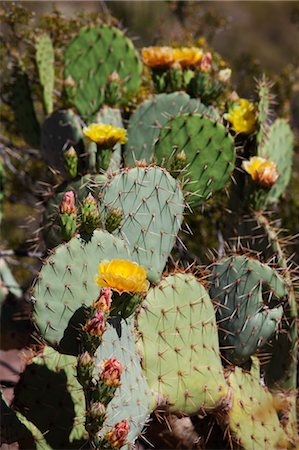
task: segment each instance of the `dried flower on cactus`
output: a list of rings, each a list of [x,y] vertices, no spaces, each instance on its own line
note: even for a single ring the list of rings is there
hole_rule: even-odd
[[[230,68],[226,68],[219,71],[218,76],[218,80],[223,83],[227,83],[230,80],[232,71],[231,70]]]
[[[254,105],[246,99],[240,98],[238,102],[233,105],[226,116],[226,119],[232,124],[232,128],[235,132],[240,133],[248,134],[254,131],[256,121],[256,117]]]
[[[148,290],[149,286],[148,280],[146,279],[147,271],[136,263],[126,260],[115,259],[110,261],[104,261],[100,264],[98,269],[99,275],[96,276],[96,283],[100,286],[105,287],[109,287],[120,293],[125,292],[131,293],[138,292],[144,292]]]
[[[101,380],[108,386],[118,387],[120,384],[121,375],[123,370],[123,366],[122,365],[118,359],[114,357],[107,360],[104,360],[101,365]]]
[[[145,64],[153,69],[161,70],[165,70],[171,67],[174,61],[173,50],[171,47],[165,47],[148,47],[142,49],[142,59]]]
[[[128,422],[126,420],[122,420],[114,425],[111,430],[111,431],[106,433],[106,436],[105,436],[107,440],[113,447],[118,448],[122,447],[126,442],[127,437],[130,429]]]
[[[279,176],[276,164],[261,157],[251,157],[249,161],[243,161],[242,166],[245,171],[249,174],[254,182],[260,186],[266,189],[270,189],[274,184]]]
[[[105,329],[106,321],[102,311],[98,310],[97,310],[92,318],[88,320],[83,328],[83,330],[93,336],[98,336],[100,337],[103,333]]]
[[[203,56],[203,52],[202,49],[195,47],[184,47],[180,48],[175,48],[173,51],[174,57],[174,61],[178,63],[179,63],[180,67],[184,68],[193,67],[197,65],[201,62]]]
[[[100,294],[97,301],[96,300],[95,308],[103,312],[108,312],[110,309],[112,297],[112,291],[110,287],[105,287],[101,288]]]
[[[59,209],[61,214],[65,214],[70,215],[77,212],[77,210],[75,206],[75,199],[74,192],[72,191],[69,191],[65,192],[62,200],[60,204]]]
[[[92,141],[96,142],[100,146],[105,149],[112,148],[118,143],[123,144],[127,142],[126,131],[125,129],[115,127],[115,126],[103,124],[99,124],[93,123],[87,127],[83,128],[83,134],[87,137]]]

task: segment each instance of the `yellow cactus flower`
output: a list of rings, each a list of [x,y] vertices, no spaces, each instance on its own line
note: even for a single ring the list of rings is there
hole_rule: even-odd
[[[85,136],[89,138],[90,140],[95,142],[103,148],[106,149],[114,147],[114,145],[118,143],[123,144],[127,142],[126,130],[124,129],[115,127],[115,126],[103,124],[92,123],[87,127],[83,128],[83,132]]]
[[[276,164],[261,157],[251,157],[249,161],[243,161],[242,166],[245,171],[249,174],[254,182],[262,187],[266,189],[270,189],[274,184],[279,176]]]
[[[136,263],[127,260],[116,259],[109,261],[104,261],[100,264],[98,269],[99,275],[96,276],[96,284],[102,287],[109,287],[120,293],[124,292],[133,293],[144,292],[148,290],[149,286],[149,281],[146,279],[147,271]]]
[[[174,61],[173,54],[173,49],[170,47],[163,46],[165,47],[148,47],[142,49],[142,59],[145,64],[153,69],[159,69],[157,70],[167,69],[172,66]]]
[[[177,48],[173,49],[174,60],[177,64],[178,62],[182,68],[185,68],[195,66],[200,62],[203,56],[203,50],[197,47],[183,47],[181,48]]]
[[[253,104],[246,99],[240,98],[236,104],[231,108],[225,118],[232,124],[232,128],[235,132],[240,133],[248,134],[254,131],[256,119],[255,109]]]

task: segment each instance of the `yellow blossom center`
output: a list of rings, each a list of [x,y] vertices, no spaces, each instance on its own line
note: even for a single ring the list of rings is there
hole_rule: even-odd
[[[149,287],[149,281],[146,279],[147,271],[136,263],[126,260],[115,259],[110,261],[104,261],[99,265],[98,272],[99,273],[96,277],[96,284],[102,287],[109,287],[120,293],[125,292],[134,293],[147,291]]]
[[[248,134],[254,131],[256,119],[255,110],[254,105],[246,99],[239,99],[237,103],[231,108],[225,118],[232,124],[232,128],[235,132]]]
[[[126,131],[125,129],[115,127],[111,125],[91,123],[88,127],[83,128],[84,135],[104,148],[108,149],[114,147],[114,145],[118,143],[123,144],[127,142]]]
[[[184,68],[197,65],[201,60],[203,56],[203,50],[199,48],[195,47],[183,47],[181,48],[176,48],[173,50],[174,60],[180,64],[180,66]]]
[[[173,55],[173,49],[170,47],[163,46],[165,47],[148,47],[142,49],[142,59],[145,64],[152,68],[161,69],[166,69],[170,67],[174,62]]]

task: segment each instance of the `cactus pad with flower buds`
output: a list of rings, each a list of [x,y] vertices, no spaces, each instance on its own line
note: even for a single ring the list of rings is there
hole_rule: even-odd
[[[184,188],[185,192],[191,194],[187,199],[190,204],[194,206],[203,202],[211,196],[213,192],[223,188],[230,176],[234,168],[235,160],[235,150],[233,140],[224,126],[198,114],[183,114],[168,121],[160,132],[159,138],[155,146],[155,156],[158,163],[171,170],[175,155],[184,150],[186,157],[187,157],[185,167],[178,176],[184,183]]]
[[[220,341],[225,348],[224,352],[227,359],[235,364],[241,364],[245,362],[256,352],[258,348],[263,346],[276,330],[283,314],[283,304],[288,298],[288,285],[279,274],[270,267],[252,258],[244,256],[232,256],[215,263],[210,281],[210,296],[217,306],[217,319],[221,322]]]
[[[129,246],[132,255],[132,259],[149,271],[149,279],[155,282],[159,279],[174,244],[176,236],[181,226],[183,218],[184,202],[181,190],[178,184],[167,171],[159,167],[138,167],[131,169],[125,169],[109,179],[103,188],[101,202],[101,212],[104,222],[107,215],[112,208],[122,208],[123,217],[118,228],[113,233],[124,240]]]
[[[96,284],[94,279],[96,275],[99,263],[104,260],[116,258],[131,259],[125,242],[103,231],[95,230],[91,238],[85,241],[79,235],[73,238],[66,244],[62,244],[56,248],[46,261],[38,277],[34,292],[35,304],[34,318],[39,329],[45,340],[55,347],[59,347],[60,351],[73,354],[77,354],[78,340],[78,333],[81,324],[85,322],[85,309],[97,300],[100,288]]]
[[[202,410],[213,410],[218,404],[226,402],[227,390],[220,358],[216,320],[213,305],[204,287],[190,274],[176,274],[163,279],[157,286],[149,290],[148,294],[137,317],[138,329],[140,336],[139,343],[143,358],[144,372],[148,382],[160,405],[166,404],[170,411],[185,414],[194,414]]]
[[[92,28],[84,28],[72,41],[66,50],[65,55],[65,83],[68,96],[71,101],[85,119],[97,112],[100,107],[105,101],[105,93],[109,75],[115,72],[119,75],[119,79],[123,81],[122,88],[125,95],[131,94],[137,91],[141,81],[141,74],[142,66],[132,42],[119,29],[104,25]]]

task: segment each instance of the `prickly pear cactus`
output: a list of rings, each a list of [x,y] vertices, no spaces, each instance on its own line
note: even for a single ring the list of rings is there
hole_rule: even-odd
[[[205,106],[197,100],[189,98],[189,95],[183,92],[177,92],[169,94],[163,94],[155,95],[141,104],[131,116],[128,127],[128,141],[125,146],[124,156],[126,164],[133,166],[137,160],[144,160],[147,162],[152,162],[154,150],[154,146],[159,136],[160,129],[164,126],[169,119],[178,115],[186,112],[203,114],[215,120],[218,118],[216,110]]]
[[[98,27],[90,28],[85,28],[75,37],[66,50],[65,55],[65,84],[67,95],[84,119],[88,118],[98,111],[100,107],[105,101],[105,90],[108,78],[115,71],[123,82],[124,95],[129,95],[137,91],[141,81],[141,63],[131,40],[124,35],[119,29],[103,25]]]
[[[46,261],[37,279],[34,291],[34,319],[44,339],[52,346],[57,348],[64,353],[77,354],[79,342],[78,335],[80,328],[86,318],[85,314],[86,308],[94,302],[99,294],[99,288],[96,284],[94,279],[97,273],[98,266],[102,260],[119,259],[131,259],[125,242],[104,231],[95,230],[91,238],[86,241],[78,235],[65,244],[62,244],[55,249]]]
[[[228,391],[224,376],[220,357],[216,321],[213,305],[205,289],[192,274],[177,274],[166,277],[157,286],[150,289],[137,318],[137,330],[140,336],[138,342],[141,352],[145,376],[160,406],[167,404],[169,411],[186,414],[195,414],[203,410],[209,411],[226,402]]]
[[[187,201],[193,206],[200,204],[209,198],[213,192],[223,188],[228,180],[234,168],[235,160],[235,150],[233,140],[224,126],[198,114],[183,114],[168,121],[160,131],[159,138],[155,146],[155,156],[157,163],[164,166],[169,170],[175,170],[176,159],[183,151],[186,159],[183,165],[178,171],[177,176],[183,181],[185,194],[188,195]]]
[[[220,336],[220,341],[225,350],[226,358],[235,364],[241,364],[245,362],[256,352],[258,348],[263,346],[275,332],[283,314],[283,304],[288,298],[288,286],[280,276],[274,270],[254,259],[244,256],[232,256],[215,263],[210,280],[210,295],[217,308],[217,319],[221,323]]]
[[[54,51],[52,42],[50,36],[46,34],[42,34],[44,35],[39,36],[36,43],[36,62],[38,69],[40,82],[42,86],[43,90],[43,96],[45,112],[47,115],[53,112],[53,101],[52,94],[53,96],[55,70],[54,69]]]
[[[41,354],[33,358],[22,374],[15,388],[13,408],[19,412],[28,420],[35,425],[38,430],[43,434],[48,445],[52,448],[79,448],[86,442],[86,435],[84,427],[84,396],[83,391],[76,378],[76,358],[60,354],[51,348],[45,347]],[[39,404],[39,408],[35,407]]]
[[[287,437],[279,421],[278,413],[280,408],[270,392],[261,384],[259,363],[258,359],[253,358],[251,372],[246,372],[236,366],[228,375],[228,383],[232,391],[232,406],[228,414],[228,418],[229,426],[235,441],[245,450],[264,450],[278,448],[288,448],[288,442]]]
[[[167,171],[158,167],[137,167],[132,169],[125,169],[109,179],[103,188],[101,202],[101,210],[104,222],[109,210],[119,208],[123,213],[123,217],[118,227],[113,233],[127,243],[130,249],[134,261],[148,269],[149,273],[148,277],[153,283],[158,281],[164,268],[170,253],[174,245],[176,236],[181,226],[184,208],[184,201],[180,188],[175,180],[171,177]]]

